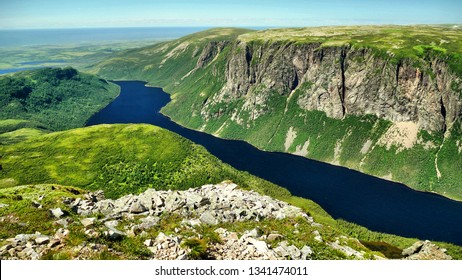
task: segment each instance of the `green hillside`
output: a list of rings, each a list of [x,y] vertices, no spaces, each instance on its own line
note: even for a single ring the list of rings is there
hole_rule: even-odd
[[[208,183],[232,180],[244,187],[252,186],[273,195],[281,196],[288,195],[287,191],[243,172],[239,172],[210,155],[204,148],[169,131],[149,125],[99,125],[90,127],[52,133],[15,144],[0,147],[1,160],[0,187],[15,185],[51,183],[74,186],[92,190],[104,190],[108,197],[117,197],[131,193],[140,193],[148,188],[165,189],[184,189],[201,186]]]
[[[97,77],[79,72],[72,68],[44,68],[36,70],[26,71],[0,76],[0,120],[13,119],[25,120],[36,123],[38,128],[58,131],[83,126],[89,117],[110,103],[117,95],[119,90],[117,86]]]

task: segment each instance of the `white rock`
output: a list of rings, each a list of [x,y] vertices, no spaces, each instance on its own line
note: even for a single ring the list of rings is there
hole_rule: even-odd
[[[164,232],[160,232],[156,238],[155,241],[157,243],[162,243],[166,241],[171,240],[171,238],[163,233]]]
[[[35,243],[39,245],[46,244],[50,241],[50,238],[47,236],[39,236],[35,239]]]
[[[62,208],[57,208],[53,209],[50,209],[50,212],[54,217],[59,218],[63,216],[64,216],[64,212],[60,209]]]
[[[313,254],[313,252],[311,248],[311,247],[305,245],[300,251],[302,255],[302,259],[304,260],[308,259],[306,258]]]
[[[210,211],[206,211],[201,215],[200,220],[201,222],[207,224],[212,225],[216,225],[218,224],[218,220],[217,219],[213,214],[214,213]]]
[[[260,241],[253,238],[248,238],[246,241],[251,244],[256,248],[257,252],[261,254],[265,254],[268,253],[269,250],[265,241]]]
[[[85,219],[81,219],[80,221],[84,227],[88,227],[93,225],[95,223],[96,219],[97,218],[83,218]]]

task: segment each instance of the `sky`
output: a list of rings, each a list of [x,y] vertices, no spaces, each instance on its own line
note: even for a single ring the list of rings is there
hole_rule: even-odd
[[[247,26],[285,27],[308,26],[343,25],[386,24],[425,24],[462,23],[462,0],[316,0],[287,0],[283,1],[265,0],[169,0],[165,1],[153,0],[41,0],[0,0],[0,29],[36,29],[59,28],[114,27],[152,27],[175,26]]]

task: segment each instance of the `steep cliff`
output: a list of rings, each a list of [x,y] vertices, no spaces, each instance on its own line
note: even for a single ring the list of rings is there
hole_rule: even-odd
[[[402,182],[417,189],[436,192],[458,199],[462,198],[461,178],[462,164],[460,153],[462,149],[461,129],[462,107],[461,55],[462,51],[461,30],[456,28],[423,26],[405,27],[349,27],[286,29],[252,32],[241,30],[218,29],[196,34],[174,41],[125,53],[97,66],[96,71],[106,77],[146,79],[154,85],[161,85],[172,94],[172,102],[164,109],[165,113],[181,124],[224,137],[243,139],[263,149],[288,152],[346,166],[379,176]],[[126,67],[126,71],[116,70],[122,66]]]

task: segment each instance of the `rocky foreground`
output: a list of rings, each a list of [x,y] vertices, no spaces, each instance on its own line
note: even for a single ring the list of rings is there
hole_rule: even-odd
[[[183,191],[158,191],[150,189],[138,195],[128,195],[115,200],[104,198],[104,193],[100,191],[87,194],[82,198],[63,197],[62,202],[66,209],[56,208],[48,210],[57,229],[53,235],[46,235],[39,232],[32,234],[20,234],[6,240],[0,250],[1,259],[40,259],[60,251],[65,252],[73,259],[92,259],[96,253],[104,251],[121,258],[126,257],[112,245],[130,239],[142,241],[142,259],[184,260],[189,259],[260,259],[276,260],[291,259],[304,260],[318,258],[327,252],[337,258],[360,259],[382,259],[384,255],[372,253],[357,240],[343,236],[322,236],[324,227],[301,209],[284,202],[250,191],[240,190],[236,184],[227,182],[215,185],[205,185],[200,188]],[[403,252],[403,258],[412,259],[452,259],[443,249],[428,241],[418,242]],[[78,244],[69,238],[72,229],[85,236],[85,240]],[[272,223],[284,223],[285,227],[275,231],[267,228]],[[33,201],[35,208],[43,208],[39,201]]]

